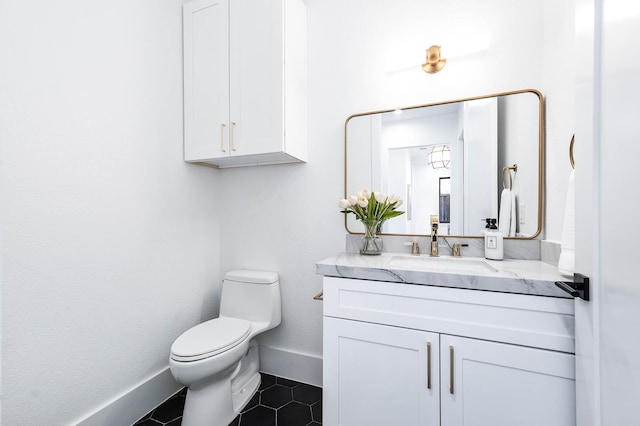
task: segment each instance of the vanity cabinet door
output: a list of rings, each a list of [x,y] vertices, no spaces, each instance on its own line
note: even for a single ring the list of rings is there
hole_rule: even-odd
[[[440,335],[441,382],[441,416],[443,426],[494,426],[498,425],[539,426],[571,426],[576,424],[575,411],[575,355],[565,353],[467,338],[444,335]]]
[[[438,334],[415,330],[334,318],[324,316],[323,402],[323,424],[336,426],[440,425],[439,402],[439,363]]]

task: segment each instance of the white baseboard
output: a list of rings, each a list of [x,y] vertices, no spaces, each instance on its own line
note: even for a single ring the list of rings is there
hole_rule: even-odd
[[[322,387],[322,358],[317,356],[310,355],[283,349],[260,345],[260,371],[280,377],[285,378],[312,385]]]
[[[74,423],[80,426],[98,426],[131,425],[170,397],[183,387],[174,380],[168,367],[153,376],[132,388],[113,400],[109,402],[89,415]]]
[[[79,426],[98,426],[131,425],[180,390],[182,386],[174,380],[168,367],[120,395],[88,415],[73,423]],[[269,374],[321,387],[322,383],[322,358],[315,356],[267,346],[260,345],[260,370]]]

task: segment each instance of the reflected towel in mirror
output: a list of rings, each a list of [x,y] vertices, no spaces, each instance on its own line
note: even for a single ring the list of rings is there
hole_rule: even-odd
[[[499,218],[499,224],[498,228],[500,232],[502,232],[504,236],[514,237],[516,233],[516,222],[515,199],[515,195],[509,188],[504,188],[501,194]]]

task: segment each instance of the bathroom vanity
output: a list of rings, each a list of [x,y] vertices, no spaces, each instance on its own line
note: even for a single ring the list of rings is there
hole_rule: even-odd
[[[326,425],[575,425],[575,409],[574,303],[553,285],[560,277],[552,266],[536,261],[507,260],[498,262],[475,258],[408,256],[385,253],[381,256],[369,257],[346,253],[316,263],[317,273],[324,275],[323,348],[323,418]]]

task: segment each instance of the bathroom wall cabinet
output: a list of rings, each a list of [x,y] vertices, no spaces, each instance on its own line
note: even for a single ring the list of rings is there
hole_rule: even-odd
[[[190,162],[208,164],[219,168],[306,161],[306,54],[306,7],[302,0],[194,0],[183,5],[184,77],[184,160]]]
[[[387,425],[391,424],[424,425],[575,425],[575,376],[573,336],[573,304],[571,300],[548,297],[541,297],[329,277],[324,277],[324,297],[323,418],[326,425]]]

